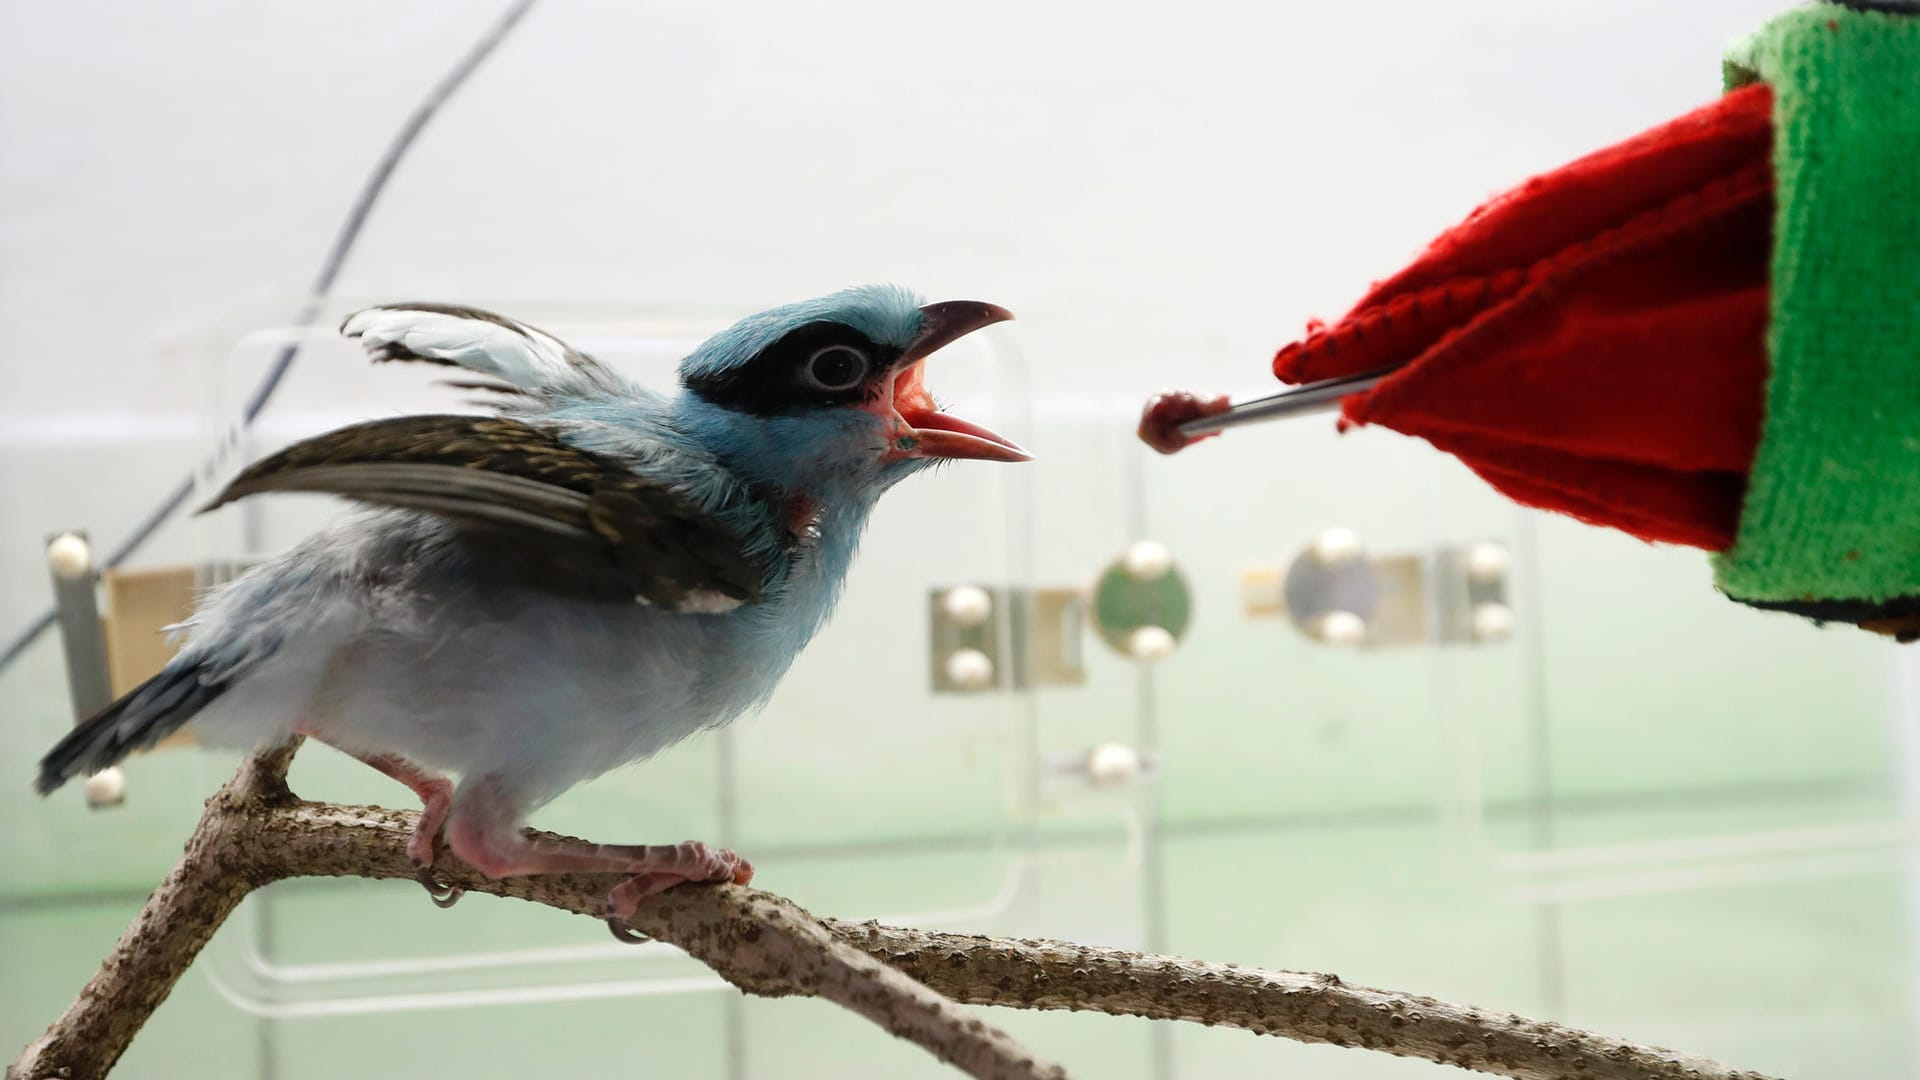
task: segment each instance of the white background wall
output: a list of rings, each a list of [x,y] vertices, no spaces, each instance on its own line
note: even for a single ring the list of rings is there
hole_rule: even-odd
[[[1271,386],[1267,358],[1311,316],[1331,317],[1491,193],[1712,99],[1723,44],[1785,6],[1785,0],[1682,0],[1120,4],[1012,3],[676,4],[541,0],[526,23],[432,126],[396,175],[337,288],[355,297],[604,301],[737,310],[879,278],[1012,306],[1043,406],[1125,405],[1168,383],[1255,393]],[[46,603],[39,543],[48,529],[80,524],[111,544],[200,453],[192,432],[209,380],[156,344],[249,298],[304,290],[365,175],[411,106],[505,4],[443,0],[15,1],[0,5],[0,636]],[[1276,966],[1305,966],[1543,1012],[1789,1074],[1911,1076],[1911,964],[1897,942],[1912,893],[1894,871],[1525,912],[1462,887],[1425,824],[1359,841],[1349,832],[1234,833],[1172,845],[1178,951]],[[1676,836],[1824,824],[1881,812],[1879,705],[1852,672],[1883,670],[1871,640],[1750,615],[1710,594],[1697,552],[1661,552],[1559,519],[1544,519],[1546,642],[1560,794],[1651,804],[1644,817],[1577,819],[1567,843],[1637,840],[1649,820]],[[1260,661],[1290,664],[1286,706],[1245,725],[1201,693],[1253,667],[1217,643],[1240,624],[1214,618],[1220,634],[1169,669],[1167,699],[1190,710],[1166,728],[1189,816],[1429,802],[1426,712],[1350,706],[1348,685],[1427,693],[1404,655],[1399,684],[1280,639]],[[1294,463],[1254,537],[1227,537],[1206,518],[1232,480],[1185,458],[1152,475],[1175,550],[1278,553],[1310,528],[1417,517],[1396,464],[1429,451],[1382,433],[1391,450],[1357,465],[1355,443],[1297,429],[1240,437]],[[152,874],[126,897],[2,918],[0,1007],[25,1032],[90,970]],[[440,1052],[416,1025],[444,1022],[480,1061],[538,1048],[511,1023],[590,1022],[597,1047],[607,1013],[391,1017],[391,1028],[290,1025],[282,1076],[331,1075],[347,1050]],[[16,748],[0,834],[37,843],[66,820],[24,792],[23,769],[59,721],[58,652],[46,641],[0,691],[0,726]],[[135,1049],[175,1063],[241,1032],[207,986],[190,983]],[[1053,581],[1095,566],[1118,535],[1068,536],[1119,481],[1105,474],[1045,506]],[[1176,1035],[1191,1075],[1235,1075],[1296,1050]],[[140,815],[155,860],[174,848],[205,787],[182,778],[173,824],[145,774]],[[1528,747],[1517,706],[1489,722],[1492,775],[1518,790]],[[759,1053],[810,1045],[808,1012],[748,1013]],[[1278,885],[1213,891],[1211,875],[1228,862],[1264,867],[1295,904],[1273,917]],[[1371,1078],[1404,1064],[1327,1051],[1300,1074]],[[1091,477],[1126,436],[1116,431],[1059,455]],[[1125,1058],[1147,1033],[1095,1021],[1084,1042]],[[1211,610],[1231,611],[1235,587],[1225,557],[1208,562]],[[683,1037],[697,1026],[655,1002],[638,1031]],[[1061,740],[1114,722],[1088,691]],[[174,529],[153,555],[196,553],[192,530]],[[1457,710],[1500,691],[1461,677]],[[835,1054],[893,1052],[862,1030]],[[1317,674],[1330,706],[1301,701],[1301,673]],[[43,842],[39,865],[94,867]],[[1744,785],[1749,803],[1687,802]],[[1519,667],[1488,652],[1475,672]]]
[[[1038,2],[762,4],[542,0],[525,25],[437,121],[402,167],[339,284],[344,293],[379,296],[583,298],[731,306],[789,299],[859,281],[892,278],[938,296],[980,296],[1016,309],[1043,396],[1135,399],[1165,383],[1261,390],[1268,356],[1312,315],[1332,316],[1490,192],[1710,99],[1722,45],[1782,6],[1772,0],[1667,0],[1113,4]],[[37,548],[47,529],[81,522],[109,542],[124,532],[154,483],[192,461],[188,442],[79,483],[49,483],[67,443],[181,423],[199,407],[203,381],[154,357],[154,342],[247,296],[303,290],[362,178],[413,102],[502,6],[442,0],[67,2],[8,4],[0,37],[0,451],[0,554],[6,623],[39,604]]]

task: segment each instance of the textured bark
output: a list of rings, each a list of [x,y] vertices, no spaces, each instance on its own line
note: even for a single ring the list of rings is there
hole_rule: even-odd
[[[136,918],[65,1013],[7,1069],[6,1080],[81,1079],[105,1076],[224,920],[248,893],[268,881],[260,872],[257,841],[247,826],[294,802],[285,785],[285,773],[296,745],[252,759],[209,802],[180,862],[149,897]]]
[[[1414,995],[1347,985],[1335,975],[1255,970],[1052,940],[1014,940],[826,920],[827,927],[934,989],[962,1003],[1038,1009],[1082,1010],[1231,1027],[1303,1041],[1364,1048],[1525,1080],[1767,1080],[1762,1074],[1732,1069],[1716,1061],[1632,1043],[1513,1014],[1484,1011]]]
[[[836,936],[811,915],[785,898],[757,890],[728,887],[715,890],[678,889],[636,915],[633,924],[682,948],[739,987],[764,996],[804,995],[825,998],[864,1016],[896,1036],[912,1041],[973,1076],[999,1078],[1066,1077],[1060,1066],[1040,1062],[1011,1039],[955,1003]]]
[[[1227,1026],[1304,1041],[1370,1049],[1525,1080],[1767,1080],[1720,1063],[1503,1013],[1491,1013],[1418,996],[1346,985],[1333,975],[1262,971],[1055,941],[1001,939],[817,919],[792,902],[761,890],[726,885],[677,888],[645,901],[630,923],[634,928],[688,951],[745,992],[767,996],[816,995],[848,1008],[974,1076],[1009,1080],[1065,1076],[956,1003],[1089,1011]],[[182,860],[68,1011],[7,1070],[8,1080],[103,1077],[219,924],[249,890],[296,875],[413,879],[405,848],[418,814],[384,808],[302,802],[285,792],[283,758],[253,762],[213,799]],[[617,875],[548,875],[492,880],[442,852],[437,873],[449,885],[599,918]]]

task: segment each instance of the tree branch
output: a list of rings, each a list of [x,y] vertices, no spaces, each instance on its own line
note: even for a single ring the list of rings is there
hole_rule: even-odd
[[[1514,1014],[1489,1012],[1420,996],[1348,985],[1332,974],[1265,971],[1051,940],[1014,940],[827,920],[827,927],[955,1001],[969,1004],[1088,1011],[1238,1028],[1303,1041],[1364,1048],[1524,1080],[1768,1080],[1762,1074],[1734,1069],[1713,1060],[1627,1042]]]
[[[725,885],[675,888],[646,901],[631,921],[634,928],[688,951],[744,991],[767,996],[811,995],[837,1002],[977,1077],[1013,1080],[1065,1077],[1060,1067],[1040,1060],[956,1003],[1039,1009],[1065,1009],[1191,1021],[1430,1060],[1522,1080],[1767,1080],[1715,1062],[1508,1014],[1495,1014],[1412,995],[1346,985],[1333,975],[1259,971],[1057,941],[1001,939],[817,919],[792,902],[761,890]],[[284,786],[286,752],[255,759],[212,800],[183,857],[73,1004],[7,1071],[8,1080],[103,1077],[222,921],[251,889],[296,875],[413,879],[405,849],[418,815],[413,812],[299,801]],[[598,919],[617,876],[579,874],[489,879],[446,853],[436,867],[441,880],[469,891],[525,900]]]
[[[79,1078],[104,1076],[221,924],[247,894],[272,879],[262,874],[248,822],[272,816],[293,801],[283,782],[292,747],[251,758],[236,776],[210,800],[181,860],[154,892],[98,970],[61,1017],[7,1069],[6,1079]]]
[[[228,915],[249,892],[274,881],[299,876],[415,877],[404,849],[418,814],[391,810],[300,801],[288,791],[284,780],[296,744],[255,756],[211,800],[181,860],[67,1011],[7,1069],[6,1080],[77,1080],[105,1075]],[[768,996],[803,994],[832,1000],[982,1080],[1067,1080],[1064,1068],[1038,1059],[1002,1032],[902,973],[847,944],[799,907],[773,893],[730,887],[677,889],[645,901],[630,922],[645,933],[685,949],[744,990]],[[518,897],[598,917],[620,875],[561,875],[493,881],[445,853],[436,869],[445,882],[471,891]]]

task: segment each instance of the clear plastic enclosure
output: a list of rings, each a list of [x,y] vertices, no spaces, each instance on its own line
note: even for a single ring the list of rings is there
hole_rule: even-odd
[[[1909,667],[1880,640],[1743,610],[1712,593],[1704,560],[1512,507],[1454,461],[1384,431],[1338,435],[1324,418],[1251,428],[1163,460],[1136,443],[1134,401],[1034,399],[1013,324],[962,340],[929,363],[928,384],[955,407],[1034,450],[1030,466],[958,466],[901,486],[880,505],[838,613],[761,714],[564,795],[535,825],[607,841],[714,840],[749,854],[761,883],[825,915],[989,933],[1058,937],[1266,966],[1304,968],[1591,1025],[1762,1066],[1795,1053],[1843,1055],[1895,1076],[1911,1059],[1911,965],[1905,952],[1911,855]],[[814,1048],[846,1018],[791,1003],[740,1003],[704,968],[664,945],[622,946],[579,920],[480,897],[440,911],[412,883],[312,880],[281,883],[250,898],[198,965],[229,1009],[260,1018],[263,1043],[346,1069],[345,1044],[411,1045],[421,1030],[475,1037],[463,1009],[648,996],[646,1016],[724,1047],[675,1057],[684,1075],[789,1076],[788,1048]],[[442,368],[371,364],[333,329],[356,302],[339,301],[305,330],[288,327],[286,301],[243,309],[171,345],[174,360],[206,378],[204,441],[225,451],[201,481],[208,494],[242,463],[300,437],[373,416],[460,409]],[[129,763],[130,808],[91,816],[61,804],[7,843],[29,890],[147,888],[177,849],[197,802],[226,778],[230,757],[168,750]],[[1249,1037],[1112,1021],[997,1016],[1088,1075],[1167,1078],[1241,1073],[1320,1059]],[[680,356],[743,310],[649,311],[484,300],[664,389]],[[194,559],[211,566],[280,550],[339,508],[325,497],[257,498],[197,520]],[[1313,563],[1367,571],[1372,608],[1353,637],[1320,614],[1293,612],[1278,582]],[[1168,572],[1179,577],[1184,625],[1136,650],[1094,588]],[[306,797],[412,806],[409,793],[345,756],[313,745],[295,762],[294,788]],[[939,1073],[852,1026],[818,1075]],[[1754,990],[1830,973],[1838,955],[1851,974],[1832,991],[1847,1028]],[[223,428],[286,343],[302,350],[272,408],[244,436]],[[1496,619],[1446,619],[1462,572],[1501,608]],[[1802,937],[1821,919],[1858,928],[1851,951]],[[618,1066],[619,1049],[581,1039],[577,1068]],[[944,598],[967,585],[988,597],[987,624]],[[952,658],[969,641],[987,653],[987,675]]]

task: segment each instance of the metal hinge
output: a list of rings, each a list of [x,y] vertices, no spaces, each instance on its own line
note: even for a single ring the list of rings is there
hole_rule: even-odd
[[[1256,567],[1242,574],[1243,611],[1250,616],[1285,616],[1308,638],[1333,646],[1388,647],[1430,643],[1484,645],[1504,641],[1514,633],[1514,614],[1507,589],[1511,556],[1506,545],[1493,539],[1411,553],[1370,554],[1353,530],[1332,527],[1318,534],[1286,567]]]

